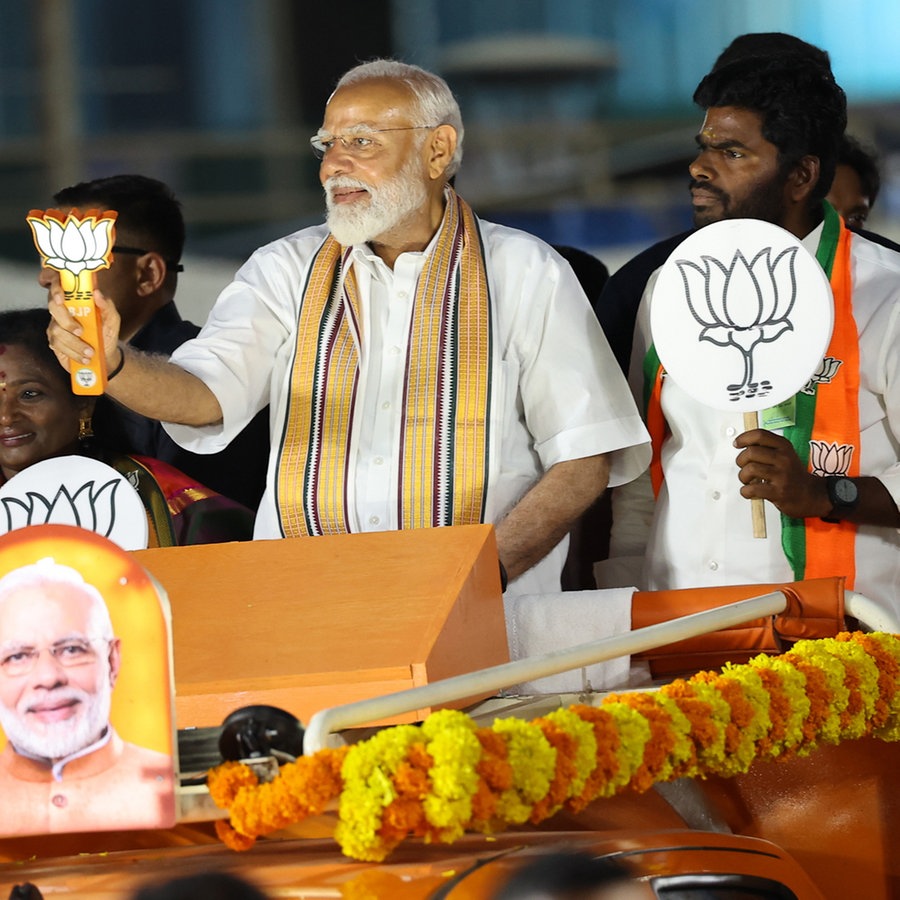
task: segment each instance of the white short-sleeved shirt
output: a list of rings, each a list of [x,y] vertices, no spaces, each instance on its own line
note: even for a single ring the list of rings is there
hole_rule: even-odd
[[[655,506],[647,475],[614,495],[615,523],[611,549],[618,557],[639,557],[645,546],[643,572],[638,585],[650,590],[719,585],[792,581],[794,576],[781,545],[781,515],[771,503],[765,503],[767,538],[753,537],[750,504],[741,495],[733,439],[745,430],[741,413],[724,413],[701,406],[669,379],[664,379],[661,404],[672,433],[663,446],[661,458],[665,481]],[[853,234],[851,241],[852,310],[859,330],[860,366],[859,408],[861,437],[860,474],[879,478],[900,507],[900,254]],[[900,616],[900,533],[896,529],[865,525],[857,528],[855,589]],[[649,283],[639,313],[631,376],[632,388],[637,388],[640,366],[649,343],[649,304],[663,300],[653,293],[654,277]],[[804,246],[814,254],[821,234],[821,225],[803,240]],[[617,579],[607,578],[603,586],[610,586]]]
[[[493,311],[494,332],[490,464],[485,521],[498,522],[548,468],[561,461],[609,453],[612,486],[633,479],[649,464],[649,439],[629,390],[571,267],[550,247],[529,234],[480,221]],[[275,502],[274,482],[284,426],[300,305],[311,261],[328,233],[324,225],[297,232],[257,250],[220,295],[200,336],[178,348],[171,360],[204,380],[222,405],[223,421],[219,425],[196,428],[167,424],[166,429],[179,444],[196,452],[215,452],[227,444],[259,409],[270,403],[272,444],[267,486],[256,521],[256,538],[283,537]],[[417,279],[429,250],[401,254],[392,271],[364,244],[351,250],[362,310],[362,347],[354,433],[363,436],[351,449],[352,469],[350,511],[352,531],[395,530],[404,360]],[[514,584],[519,593],[539,593],[557,590],[566,547],[562,545]]]

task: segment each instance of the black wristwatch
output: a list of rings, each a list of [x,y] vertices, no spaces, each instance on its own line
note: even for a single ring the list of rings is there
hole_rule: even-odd
[[[823,521],[833,523],[840,522],[857,508],[859,501],[859,491],[856,482],[851,478],[844,476],[826,476],[826,489],[832,508],[828,516],[821,517]]]

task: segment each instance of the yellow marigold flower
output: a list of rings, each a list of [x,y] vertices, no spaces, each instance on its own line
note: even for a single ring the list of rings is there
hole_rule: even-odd
[[[574,759],[574,763],[576,774],[570,786],[569,796],[576,796],[580,794],[597,763],[597,743],[593,727],[570,710],[560,708],[549,713],[546,718],[573,737],[577,743]]]
[[[753,760],[808,753],[819,741],[833,742],[869,733],[886,740],[900,740],[900,639],[884,634],[846,634],[834,639],[800,642],[782,657],[759,656],[746,665],[727,665],[722,673],[702,672],[687,681],[678,680],[656,692],[639,692],[609,697],[597,708],[581,706],[557,710],[531,724],[511,717],[479,730],[465,713],[444,710],[433,715],[420,727],[397,725],[349,749],[326,750],[283,767],[274,782],[260,785],[251,769],[232,762],[210,771],[209,789],[216,802],[229,810],[230,821],[216,823],[217,832],[229,846],[245,850],[259,836],[321,810],[340,792],[339,821],[335,836],[347,856],[377,862],[410,833],[450,842],[469,828],[487,830],[541,819],[565,802],[575,812],[595,797],[609,796],[626,788],[645,789],[651,784],[677,775],[732,775],[746,770]]]
[[[420,730],[414,726],[397,726],[376,733],[373,737],[354,746],[347,754],[342,767],[344,786],[339,802],[339,821],[335,830],[335,837],[346,855],[369,861],[381,861],[392,848],[385,845],[378,835],[384,809],[397,796],[390,776],[405,758],[411,744],[420,738]]]
[[[691,728],[690,734],[697,756],[698,774],[717,770],[721,765],[725,752],[726,731],[731,721],[731,708],[718,690],[712,684],[698,680],[686,681],[680,679],[661,687],[659,693],[671,698],[689,720]]]
[[[603,702],[602,709],[612,715],[620,736],[620,744],[616,754],[619,764],[618,770],[602,789],[599,796],[611,796],[628,784],[634,774],[640,767],[643,761],[645,748],[650,739],[651,733],[650,725],[640,713],[622,703],[614,702],[609,703]]]
[[[855,682],[861,704],[859,709],[852,712],[849,729],[845,736],[850,738],[861,737],[869,732],[868,723],[874,714],[880,694],[879,687],[879,672],[876,662],[866,652],[863,646],[857,642],[826,639],[823,643],[823,649],[840,659],[847,670],[855,675],[849,679]]]
[[[538,727],[526,722],[512,718],[496,720],[491,728],[506,739],[508,750],[508,759],[513,775],[513,785],[511,789],[502,792],[497,802],[496,815],[511,824],[522,824],[528,820],[533,804],[544,797],[548,790],[555,771],[556,752]]]
[[[864,635],[856,634],[849,636],[867,646],[875,646],[879,655],[879,673],[885,684],[882,694],[884,709],[883,715],[873,732],[880,739],[892,741],[900,740],[900,641],[893,635],[878,632]]]
[[[482,755],[482,747],[475,734],[476,728],[470,717],[456,710],[443,710],[431,715],[422,726],[422,732],[429,740],[425,748],[435,763],[428,773],[432,791],[424,798],[423,804],[426,817],[430,824],[441,830],[440,839],[449,842],[461,836],[472,815],[472,798],[478,786],[479,776],[476,767]]]
[[[838,743],[841,738],[841,716],[847,708],[849,700],[849,691],[845,683],[845,668],[839,660],[827,652],[819,645],[819,641],[803,640],[797,642],[787,656],[789,660],[794,655],[814,665],[825,677],[831,695],[827,717],[820,727],[818,739],[831,743]]]
[[[789,711],[784,727],[784,737],[775,747],[776,752],[794,748],[800,745],[803,739],[803,724],[809,716],[811,704],[806,692],[806,679],[790,662],[781,657],[773,657],[762,654],[756,657],[748,663],[751,667],[762,669],[770,669],[779,675],[781,680],[781,689],[788,701]]]
[[[768,713],[769,697],[758,674],[746,666],[726,666],[721,675],[702,673],[694,677],[699,680],[705,677],[722,695],[731,708],[731,722],[726,734],[726,752],[720,764],[715,770],[717,774],[729,776],[747,771],[757,754],[757,743],[767,735],[772,724]]]

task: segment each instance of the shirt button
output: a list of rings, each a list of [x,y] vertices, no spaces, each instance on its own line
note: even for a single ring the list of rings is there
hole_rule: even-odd
[[[390,350],[391,355],[399,355],[401,352],[401,348],[398,346],[393,346]]]
[[[53,805],[59,808],[64,808],[67,804],[67,799],[65,795],[57,794],[52,797],[52,801]]]
[[[708,566],[711,571],[717,571],[719,567],[719,565],[717,561],[714,560],[709,562]]]
[[[720,499],[721,495],[721,494],[718,490],[714,490],[711,495],[712,499],[716,500]]]
[[[728,426],[725,430],[725,434],[730,437],[733,437],[736,433],[736,428],[732,426]]]
[[[379,456],[374,458],[374,463],[379,466],[383,465],[384,461],[383,457]]]
[[[406,291],[399,291],[397,295],[399,299],[406,299],[408,295]]]
[[[390,406],[392,405],[390,401],[384,401],[381,406],[382,410],[388,410],[392,407]]]
[[[377,515],[373,515],[371,516],[370,516],[368,521],[372,525],[376,525],[380,523],[380,519]]]

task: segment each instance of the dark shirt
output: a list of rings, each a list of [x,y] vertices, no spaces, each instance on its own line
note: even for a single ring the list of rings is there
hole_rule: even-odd
[[[629,368],[637,311],[648,280],[651,274],[665,263],[671,253],[693,231],[687,231],[661,241],[646,249],[626,263],[610,276],[596,302],[592,301],[593,308],[610,344],[612,350],[626,376]]]
[[[211,489],[256,511],[264,489],[269,452],[268,407],[257,414],[241,433],[221,452],[213,454],[195,454],[180,447],[169,437],[158,421],[139,415],[106,396],[100,396],[93,417],[93,429],[98,441],[102,446],[124,454],[146,456],[168,463]],[[141,351],[169,355],[179,346],[199,333],[200,328],[193,323],[182,319],[174,303],[170,302],[158,311],[129,343]]]

